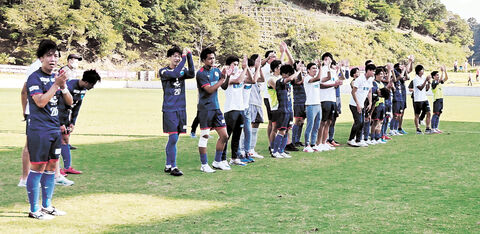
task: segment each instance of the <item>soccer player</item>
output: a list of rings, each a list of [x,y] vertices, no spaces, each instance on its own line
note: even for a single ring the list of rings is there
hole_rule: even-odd
[[[334,138],[335,132],[335,128],[336,120],[341,112],[341,101],[340,90],[340,86],[335,87],[336,103],[336,114],[335,114],[331,124],[330,125],[328,134],[327,143],[330,146],[335,147],[340,146],[340,143],[335,140]],[[342,61],[337,65],[335,61],[333,61],[331,67],[332,65],[332,69],[336,71],[335,74],[336,78],[337,78],[343,81],[343,80],[348,79],[348,75],[345,75],[344,70],[345,72],[344,65],[344,61]]]
[[[194,64],[192,54],[188,48],[184,48],[183,51],[179,47],[175,46],[167,50],[167,56],[170,61],[170,65],[159,70],[159,74],[162,82],[163,92],[164,92],[162,109],[163,115],[163,131],[169,135],[168,141],[165,148],[166,158],[164,172],[174,176],[182,176],[183,172],[179,170],[176,163],[177,153],[177,145],[179,134],[186,133],[187,116],[186,115],[185,81],[187,79],[194,78],[195,74]],[[188,64],[188,68],[189,69],[184,65]]]
[[[29,76],[34,72],[39,69],[42,65],[42,64],[38,58],[37,58],[34,63],[33,63],[28,67],[26,75],[26,79],[23,87],[21,93],[21,101],[23,113],[24,120],[26,123],[26,127],[28,123],[27,121],[29,113],[28,93],[26,85]],[[24,147],[22,151],[22,175],[19,182],[17,186],[22,187],[26,187],[26,182],[30,168],[29,153],[28,151],[27,140]]]
[[[250,118],[252,121],[252,135],[250,147],[250,152],[254,158],[264,158],[263,156],[258,154],[255,150],[256,145],[258,137],[258,130],[260,123],[264,122],[263,112],[262,105],[262,97],[261,88],[265,83],[263,71],[260,66],[261,66],[261,60],[259,65],[257,60],[261,58],[256,54],[255,54],[250,57],[249,62],[249,67],[251,61],[255,61],[255,67],[250,67],[250,69],[255,69],[254,76],[254,80],[257,79],[255,84],[253,84],[250,93],[250,97],[249,108]],[[257,70],[259,74],[257,76]]]
[[[322,109],[320,99],[320,80],[321,72],[319,69],[320,62],[316,63],[309,63],[307,66],[307,74],[303,80],[306,96],[305,105],[307,120],[307,125],[305,131],[305,146],[303,150],[305,152],[311,153],[314,152],[312,145],[314,146],[316,142],[318,131],[319,126],[322,116]]]
[[[387,89],[388,89],[390,93],[389,98],[385,99],[385,117],[382,123],[381,130],[381,137],[383,141],[391,140],[393,138],[391,138],[387,135],[387,131],[389,127],[390,123],[390,119],[391,119],[393,115],[392,112],[392,98],[394,90],[394,85],[393,81],[396,80],[395,72],[393,72],[393,64],[389,63],[387,65],[383,67],[387,75],[382,80],[382,82]]]
[[[64,98],[66,105],[73,105],[73,100],[66,84],[67,78],[67,74],[62,71],[58,74],[53,73],[54,68],[56,68],[60,54],[56,44],[52,41],[48,40],[41,43],[37,51],[37,56],[42,63],[42,67],[30,75],[27,81],[27,85],[30,114],[28,118],[27,134],[28,150],[30,154],[31,169],[27,179],[27,184],[26,188],[30,205],[30,210],[29,217],[42,220],[45,219],[52,219],[54,216],[65,215],[66,213],[57,209],[51,205],[55,184],[55,170],[57,166],[59,156],[61,151],[60,146],[61,141],[60,128],[60,124],[58,116],[58,102],[61,95]],[[41,185],[42,195],[42,208],[40,209],[38,202],[39,192],[39,184]]]
[[[390,127],[390,131],[391,135],[401,135],[403,134],[398,131],[400,121],[403,111],[403,104],[402,83],[401,81],[405,75],[405,73],[404,75],[405,69],[400,69],[400,64],[398,64],[398,63],[394,65],[393,74],[394,72],[393,87],[394,87],[393,92],[393,98],[392,107],[393,117],[391,121]]]
[[[211,173],[216,172],[208,164],[207,147],[209,136],[209,130],[214,129],[218,132],[219,138],[216,144],[216,150],[214,162],[212,164],[214,167],[223,169],[229,168],[228,164],[221,161],[224,148],[228,138],[224,117],[220,109],[218,101],[217,90],[225,81],[226,76],[229,75],[224,67],[222,72],[214,66],[216,59],[216,54],[211,48],[206,48],[201,51],[200,58],[204,66],[197,71],[196,78],[199,95],[197,108],[199,121],[201,129],[198,146],[201,163],[202,164],[200,170],[207,173]]]
[[[222,153],[221,161],[218,165],[214,162],[213,166],[215,169],[230,170],[230,167],[226,166],[226,157],[228,142],[231,137],[231,159],[229,164],[232,165],[245,166],[246,164],[240,160],[244,159],[238,155],[239,149],[240,138],[244,124],[244,114],[245,106],[243,102],[243,91],[247,68],[247,61],[246,56],[242,62],[242,70],[239,69],[239,58],[235,56],[227,57],[226,64],[225,63],[229,75],[226,79],[221,88],[225,90],[225,106],[224,110],[225,122],[226,122],[228,138]]]
[[[306,100],[306,94],[304,86],[303,77],[304,75],[300,72],[299,75],[292,84],[293,88],[293,96],[294,102],[293,100],[294,119],[295,121],[292,130],[292,144],[293,144],[291,148],[297,147],[304,146],[301,142],[301,136],[303,128],[305,118],[306,118],[305,104]],[[303,62],[297,61],[295,63],[295,67],[297,63],[303,70],[304,64]]]
[[[282,77],[273,84],[273,80],[269,81],[270,85],[276,90],[276,92],[278,103],[278,107],[275,116],[275,125],[278,131],[277,132],[273,143],[272,152],[274,158],[291,158],[291,156],[285,153],[285,149],[288,139],[288,131],[291,127],[291,124],[293,120],[293,113],[291,97],[291,82],[294,81],[301,71],[300,66],[297,66],[297,71],[296,73],[292,65],[288,64],[285,64],[280,67],[280,73]]]
[[[402,112],[399,119],[398,128],[398,133],[399,133],[404,135],[408,133],[402,128],[404,115],[405,114],[405,110],[407,107],[407,87],[405,83],[409,80],[409,78],[408,74],[413,70],[413,65],[414,57],[415,56],[411,55],[408,57],[408,61],[406,65],[407,66],[402,66],[400,67],[403,72],[403,75],[400,80],[401,84],[401,88],[403,101]]]
[[[388,99],[390,95],[390,92],[385,86],[382,82],[382,79],[384,79],[385,73],[383,67],[377,67],[375,71],[375,80],[373,81],[372,92],[372,106],[374,106],[372,114],[371,112],[371,117],[373,121],[371,128],[371,141],[373,141],[373,144],[386,143],[386,141],[381,138],[381,129],[383,120],[385,116],[385,104],[384,106],[385,99]]]
[[[442,73],[441,78],[439,75],[437,71],[432,72],[431,75],[432,76],[434,80],[432,82],[432,90],[434,97],[433,112],[434,114],[431,121],[432,127],[432,131],[435,133],[442,133],[442,131],[438,129],[439,124],[440,120],[439,119],[443,109],[443,94],[442,87],[444,83],[448,80],[448,76],[445,65],[444,65],[440,67],[440,69]]]
[[[430,108],[426,93],[430,88],[430,84],[431,76],[423,77],[424,73],[424,67],[421,65],[417,65],[415,68],[416,76],[413,81],[413,86],[414,106],[415,118],[414,120],[417,134],[423,134],[419,127],[420,123],[419,122],[419,117],[422,110],[426,115],[426,127],[425,134],[431,134],[430,123],[431,117]]]
[[[331,69],[331,65],[333,61],[333,54],[327,52],[322,55],[322,59],[323,65],[321,69],[321,77],[320,88],[322,89],[320,92],[320,98],[322,109],[322,118],[317,138],[317,145],[313,150],[319,151],[323,151],[334,150],[335,148],[326,144],[328,136],[329,128],[335,116],[337,111],[336,98],[335,88],[341,85],[342,81],[337,78],[336,74],[336,70]]]
[[[362,133],[365,111],[371,109],[372,97],[372,84],[367,79],[367,77],[373,77],[376,68],[374,64],[370,64],[365,68],[366,72],[365,75],[361,75],[358,68],[354,68],[350,71],[350,75],[354,80],[352,85],[353,87],[351,92],[352,96],[351,97],[349,106],[353,116],[354,122],[353,126],[352,126],[348,142],[347,141],[348,145],[355,147],[368,147],[367,143],[361,141],[362,139]],[[364,105],[367,98],[368,98],[369,106],[365,107]]]

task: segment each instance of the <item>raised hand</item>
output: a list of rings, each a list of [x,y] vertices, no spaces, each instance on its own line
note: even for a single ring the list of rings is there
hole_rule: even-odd
[[[248,65],[248,60],[247,55],[244,55],[244,57],[242,63],[242,69],[246,69]]]
[[[257,58],[255,61],[255,68],[258,69],[260,68],[261,64],[261,59],[262,58],[258,57]]]
[[[68,81],[67,72],[64,70],[60,70],[58,74],[57,72],[55,75],[55,84],[57,84],[61,89],[65,88],[66,84],[67,79]]]

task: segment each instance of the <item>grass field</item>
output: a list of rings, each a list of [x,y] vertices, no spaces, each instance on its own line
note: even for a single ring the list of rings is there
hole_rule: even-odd
[[[162,90],[113,89],[93,90],[87,94],[72,141],[80,149],[72,151],[74,167],[85,171],[84,175],[68,177],[77,183],[71,187],[56,187],[53,204],[69,212],[69,216],[57,217],[53,222],[37,222],[26,218],[28,207],[25,189],[16,187],[21,169],[20,152],[24,142],[24,122],[21,122],[19,89],[0,89],[0,157],[3,161],[0,165],[0,233],[37,232],[109,233],[128,232],[176,232],[187,233],[214,232],[223,233],[268,232],[286,233],[297,232],[365,232],[468,233],[480,233],[480,160],[479,156],[480,122],[480,97],[447,97],[445,101],[445,114],[442,118],[441,127],[447,133],[440,135],[413,135],[412,120],[406,120],[406,129],[411,134],[397,137],[386,145],[357,149],[340,146],[336,151],[310,154],[292,153],[293,159],[273,159],[268,157],[245,167],[234,167],[232,171],[207,174],[200,172],[196,138],[180,137],[177,163],[186,176],[176,178],[163,174],[164,148],[167,139],[162,133],[161,110]],[[336,139],[344,144],[351,126],[351,115],[345,104],[336,129]],[[267,156],[267,137],[259,137],[257,151]],[[209,158],[211,163],[216,135],[209,142]],[[189,105],[189,123],[195,115],[195,105]],[[196,93],[189,90],[187,99],[196,102]],[[409,105],[407,118],[411,118],[412,109]],[[342,103],[347,103],[349,97],[345,96]],[[266,136],[263,128],[259,134]]]

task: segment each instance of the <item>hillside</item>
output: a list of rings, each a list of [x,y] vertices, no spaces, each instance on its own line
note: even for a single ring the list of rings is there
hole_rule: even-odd
[[[57,41],[65,53],[74,52],[82,54],[89,63],[84,66],[108,69],[155,69],[163,63],[166,50],[173,44],[192,48],[196,57],[204,47],[215,46],[221,60],[230,54],[243,54],[262,53],[266,49],[276,48],[279,41],[286,41],[293,49],[295,57],[304,60],[311,60],[328,50],[341,59],[349,59],[353,65],[362,64],[365,59],[373,59],[378,63],[398,61],[405,58],[409,54],[415,54],[419,62],[429,65],[444,63],[450,64],[454,59],[463,60],[472,54],[468,47],[453,43],[440,42],[412,31],[389,26],[379,20],[361,21],[353,18],[325,13],[320,9],[294,4],[300,1],[249,1],[219,0],[179,1],[127,0],[121,1],[107,0],[103,1],[91,0],[83,0],[80,9],[73,8],[69,0],[55,0],[56,4],[46,0],[39,0],[34,3],[30,1],[8,1],[0,6],[0,63],[27,64],[34,58],[34,50],[39,40],[48,37]]]

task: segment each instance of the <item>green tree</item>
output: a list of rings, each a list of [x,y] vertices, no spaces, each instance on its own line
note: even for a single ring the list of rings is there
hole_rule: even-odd
[[[254,53],[258,53],[259,49],[259,44],[260,34],[259,27],[258,23],[251,18],[244,15],[237,14],[229,15],[222,19],[221,24],[221,31],[219,47],[218,48],[223,56],[234,55],[249,55]]]

